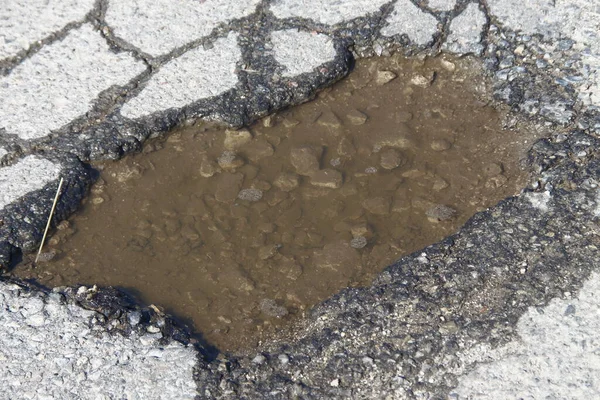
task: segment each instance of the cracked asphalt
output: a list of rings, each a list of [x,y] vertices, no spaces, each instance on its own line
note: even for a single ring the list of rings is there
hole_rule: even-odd
[[[354,58],[394,53],[433,54],[442,51],[479,56],[494,83],[494,101],[511,106],[511,123],[527,118],[554,133],[529,149],[530,183],[517,195],[473,217],[459,232],[388,267],[369,287],[344,290],[316,307],[298,329],[296,341],[268,345],[258,354],[222,354],[191,336],[159,311],[134,304],[114,290],[99,288],[60,288],[49,290],[0,276],[0,385],[2,398],[129,398],[289,398],[466,399],[509,398],[600,398],[599,276],[600,160],[600,1],[504,0],[303,0],[194,1],[140,0],[30,0],[0,3],[0,267],[7,268],[39,244],[60,176],[66,180],[54,220],[55,224],[75,211],[94,179],[88,162],[118,158],[141,149],[143,141],[200,118],[242,126],[285,107],[303,102],[349,73]]]

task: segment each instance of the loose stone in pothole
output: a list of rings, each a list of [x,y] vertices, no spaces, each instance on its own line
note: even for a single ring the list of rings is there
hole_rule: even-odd
[[[57,255],[34,268],[23,262],[13,273],[23,278],[35,278],[47,285],[97,284],[118,286],[132,291],[148,304],[153,303],[192,323],[208,339],[224,350],[252,349],[261,341],[287,332],[285,327],[302,316],[311,306],[347,286],[367,284],[380,270],[402,256],[439,240],[456,230],[473,214],[518,191],[526,178],[518,163],[533,135],[527,130],[502,130],[504,113],[489,106],[487,88],[475,61],[442,56],[423,60],[396,57],[358,61],[354,72],[345,80],[322,92],[317,100],[269,117],[249,128],[236,131],[201,124],[172,133],[165,139],[149,143],[142,154],[127,157],[122,161],[97,165],[102,175],[79,214],[61,223],[49,241],[48,249]],[[449,62],[457,68],[445,68]]]

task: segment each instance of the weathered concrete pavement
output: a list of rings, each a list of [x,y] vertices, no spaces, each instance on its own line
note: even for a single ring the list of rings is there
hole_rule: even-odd
[[[556,134],[535,144],[530,151],[531,184],[518,196],[474,217],[457,235],[390,266],[370,288],[346,290],[316,308],[294,343],[266,348],[259,356],[223,356],[209,362],[201,358],[202,346],[193,344],[164,317],[124,302],[112,292],[73,290],[49,293],[0,280],[0,387],[5,398],[236,398],[529,398],[552,397],[591,398],[600,396],[600,343],[596,337],[600,301],[597,296],[598,224],[600,213],[598,136],[600,132],[600,3],[596,1],[507,0],[343,1],[251,0],[183,1],[111,0],[67,2],[34,0],[0,4],[0,265],[7,267],[20,251],[32,251],[39,243],[59,177],[67,181],[57,209],[57,221],[74,212],[92,180],[87,161],[118,158],[140,148],[144,140],[200,117],[239,126],[288,105],[308,100],[315,92],[347,74],[352,56],[386,55],[393,51],[430,54],[440,50],[480,56],[495,81],[495,100],[511,105],[516,118],[531,118],[551,128]]]

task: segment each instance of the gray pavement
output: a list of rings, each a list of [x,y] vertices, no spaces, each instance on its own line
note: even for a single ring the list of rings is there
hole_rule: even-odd
[[[159,398],[165,399],[182,398],[194,399],[196,388],[192,376],[196,361],[196,354],[192,347],[173,342],[163,345],[158,344],[162,336],[158,327],[133,332],[128,336],[111,334],[98,323],[96,313],[69,302],[65,296],[57,292],[47,295],[26,290],[17,285],[5,284],[0,289],[3,308],[1,320],[3,326],[0,353],[0,359],[4,365],[0,381],[3,398],[28,399],[108,399],[119,398],[136,399]]]
[[[378,277],[371,287],[345,290],[315,308],[291,343],[267,346],[259,355],[215,355],[173,325],[168,317],[127,302],[110,290],[66,289],[47,292],[30,285],[0,280],[0,398],[271,398],[591,398],[600,397],[600,353],[596,327],[600,306],[597,268],[600,207],[598,136],[600,132],[600,1],[437,0],[239,1],[146,0],[32,1],[0,3],[0,266],[8,267],[22,252],[32,252],[39,242],[60,176],[66,180],[55,223],[74,212],[92,181],[86,162],[119,157],[140,149],[144,140],[201,117],[240,126],[284,107],[305,101],[349,72],[351,58],[398,52],[433,54],[441,50],[479,56],[494,80],[494,101],[510,105],[514,112],[508,126],[523,118],[536,121],[553,135],[532,145],[528,159],[533,178],[522,194],[473,217],[456,235],[397,262]]]

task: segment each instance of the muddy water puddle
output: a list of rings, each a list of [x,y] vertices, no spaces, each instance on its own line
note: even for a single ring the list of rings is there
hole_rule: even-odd
[[[211,342],[223,350],[250,349],[281,332],[315,304],[347,286],[367,284],[379,271],[400,257],[452,234],[474,213],[518,192],[526,177],[518,162],[535,135],[530,131],[502,130],[503,113],[484,102],[489,93],[475,61],[444,56],[417,60],[398,57],[358,61],[353,74],[311,102],[268,117],[247,129],[232,131],[203,124],[182,129],[147,145],[142,154],[132,155],[119,162],[95,165],[102,173],[79,214],[60,224],[45,249],[56,256],[46,263],[20,265],[12,272],[23,278],[34,277],[48,286],[83,284],[112,285],[128,289],[148,304],[155,304],[189,321]]]

